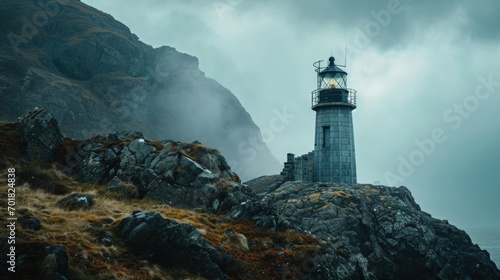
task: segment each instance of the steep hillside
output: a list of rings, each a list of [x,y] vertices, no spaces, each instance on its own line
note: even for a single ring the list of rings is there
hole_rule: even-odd
[[[142,131],[146,137],[158,139],[173,139],[191,142],[196,140],[220,150],[234,170],[247,180],[264,174],[270,174],[279,170],[279,163],[262,142],[259,129],[234,95],[214,80],[206,77],[199,67],[197,58],[177,51],[171,47],[154,48],[140,41],[127,27],[106,14],[75,0],[45,1],[5,0],[0,7],[0,31],[7,36],[0,36],[0,119],[12,120],[36,107],[42,107],[52,112],[59,122],[62,132],[69,137],[83,139],[100,132],[108,133],[119,130]],[[249,146],[250,142],[260,143],[255,149]]]
[[[0,213],[1,220],[16,217],[15,228],[0,232],[1,250],[17,256],[12,263],[8,254],[0,254],[0,261],[16,269],[16,274],[2,269],[0,277],[10,279],[87,279],[370,279],[470,279],[495,280],[500,278],[500,273],[487,252],[472,243],[470,237],[463,231],[422,211],[407,188],[354,184],[285,182],[284,176],[269,176],[242,185],[218,151],[200,144],[145,139],[140,132],[122,132],[96,136],[82,141],[63,137],[53,116],[44,110],[36,110],[19,118],[16,123],[0,123],[0,191],[5,194],[15,192],[15,198],[2,195],[0,203],[15,208]],[[9,247],[7,239],[15,235],[15,248]]]

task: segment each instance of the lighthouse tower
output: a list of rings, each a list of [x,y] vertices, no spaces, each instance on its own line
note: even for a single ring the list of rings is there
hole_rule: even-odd
[[[352,112],[356,107],[356,91],[352,89],[347,89],[347,73],[336,65],[334,57],[330,57],[326,67],[321,67],[321,60],[313,64],[317,73],[317,89],[312,92],[312,110],[316,111],[315,143],[314,150],[314,157],[312,181],[319,182],[357,183],[355,153]]]

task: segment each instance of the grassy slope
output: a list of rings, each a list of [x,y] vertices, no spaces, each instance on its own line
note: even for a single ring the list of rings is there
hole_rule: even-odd
[[[219,216],[172,207],[145,200],[126,199],[107,192],[105,186],[81,183],[62,173],[53,166],[42,166],[22,161],[19,135],[12,128],[12,124],[0,123],[0,205],[7,205],[7,168],[15,167],[17,177],[16,188],[17,218],[36,217],[43,223],[40,231],[34,231],[17,227],[17,253],[27,253],[25,263],[18,267],[18,275],[26,279],[36,279],[44,269],[44,258],[43,247],[61,245],[67,248],[70,262],[69,279],[202,279],[181,269],[164,268],[154,264],[139,260],[127,251],[126,245],[115,229],[120,220],[128,216],[136,209],[159,212],[163,217],[190,224],[199,229],[205,239],[216,248],[223,248],[239,261],[239,266],[232,271],[228,272],[232,279],[281,279],[283,273],[293,279],[295,269],[277,272],[276,266],[295,263],[309,255],[320,246],[317,240],[308,235],[291,232],[273,232],[256,229],[252,223],[245,221],[231,221]],[[56,202],[70,192],[76,192],[94,195],[97,204],[89,211],[66,211],[57,207]],[[250,252],[244,252],[234,245],[224,233],[228,229],[245,235],[251,245]],[[113,245],[108,247],[96,242],[100,237],[110,237],[113,241]],[[0,219],[5,221],[7,217],[6,211],[1,211]],[[246,276],[238,275],[242,268],[250,273]]]

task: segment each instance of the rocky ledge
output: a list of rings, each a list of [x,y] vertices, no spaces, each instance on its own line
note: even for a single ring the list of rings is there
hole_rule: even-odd
[[[244,218],[254,220],[257,226],[274,230],[291,230],[307,232],[334,245],[336,252],[346,258],[333,258],[338,265],[327,265],[318,258],[316,269],[321,270],[325,279],[500,279],[500,272],[491,260],[488,252],[473,244],[466,232],[455,227],[444,220],[435,219],[429,214],[421,210],[406,187],[397,188],[382,186],[356,184],[352,185],[329,183],[286,182],[273,190],[261,195],[261,199],[249,202],[234,208],[227,216],[233,218]],[[262,189],[262,182],[271,185],[282,178],[270,177],[253,181],[255,188]],[[356,275],[360,278],[351,278]]]
[[[488,253],[472,243],[470,237],[463,231],[422,211],[407,188],[354,184],[288,182],[281,176],[262,177],[243,184],[217,151],[197,143],[184,143],[171,140],[156,141],[145,139],[140,132],[115,132],[85,140],[62,139],[56,120],[44,110],[36,110],[20,118],[16,124],[1,124],[0,129],[22,148],[20,154],[33,165],[45,162],[57,167],[56,176],[61,181],[60,171],[74,180],[87,184],[73,191],[68,186],[56,188],[58,183],[46,183],[45,191],[57,195],[53,198],[44,194],[36,193],[54,202],[28,201],[29,195],[20,193],[20,211],[24,214],[26,242],[39,251],[21,254],[27,264],[38,258],[55,258],[54,252],[48,255],[46,248],[67,244],[58,250],[57,266],[45,266],[46,279],[61,279],[74,270],[75,263],[84,263],[88,267],[100,265],[82,273],[96,276],[105,267],[120,267],[121,254],[130,254],[133,261],[122,262],[123,267],[129,267],[131,262],[144,267],[140,260],[160,266],[157,276],[173,269],[182,269],[206,279],[443,279],[500,279],[500,272],[490,258]],[[68,223],[82,218],[78,226],[93,224],[96,228],[87,228],[90,241],[68,241],[82,233],[56,235],[53,239],[30,233],[37,230],[50,237],[57,223]],[[118,193],[121,201],[155,201],[132,209],[122,203],[109,201],[109,193]],[[26,173],[18,172],[20,184],[24,179],[35,190],[43,174]],[[13,147],[0,140],[1,154],[15,156]],[[107,197],[98,191],[87,190],[89,184],[105,186]],[[102,205],[105,200],[111,208],[121,206],[121,213]],[[81,253],[94,247],[95,255]],[[199,214],[179,209],[196,209]],[[122,244],[124,249],[114,250]],[[70,194],[61,199],[60,194]]]
[[[41,109],[37,109],[19,118],[16,127],[21,134],[25,159],[29,160],[48,161],[56,162],[59,169],[83,182],[106,184],[111,191],[120,193],[129,198],[144,198],[179,207],[192,208],[201,208],[212,213],[223,212],[255,196],[254,192],[240,182],[238,175],[232,172],[224,157],[215,149],[207,147],[198,142],[187,143],[170,140],[156,141],[145,139],[141,132],[116,132],[105,135],[99,135],[86,140],[62,139],[57,122],[51,114]]]

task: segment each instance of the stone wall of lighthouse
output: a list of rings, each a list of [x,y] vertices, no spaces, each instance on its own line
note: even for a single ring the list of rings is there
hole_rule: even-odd
[[[328,182],[351,183],[357,183],[356,168],[355,150],[352,117],[352,108],[345,106],[326,107],[317,110],[316,115],[315,144],[312,182]]]

